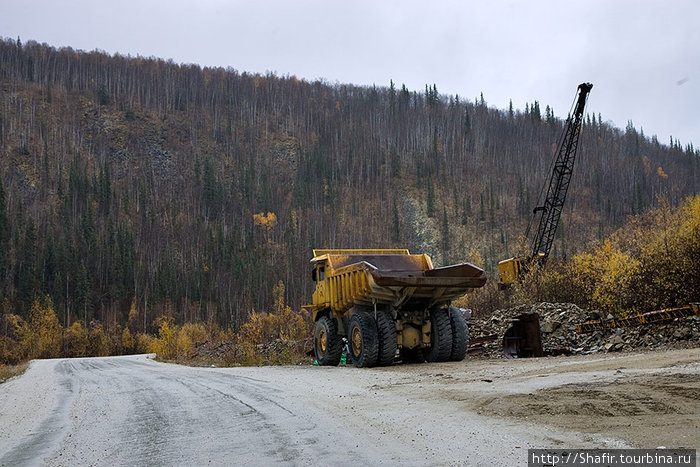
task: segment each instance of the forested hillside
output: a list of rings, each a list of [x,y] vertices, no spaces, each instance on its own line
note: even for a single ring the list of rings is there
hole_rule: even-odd
[[[256,75],[229,69],[181,65],[155,58],[135,58],[0,40],[0,298],[3,312],[27,317],[36,298],[50,296],[63,327],[77,320],[126,325],[133,302],[140,331],[149,330],[156,316],[170,315],[178,322],[216,321],[221,326],[241,327],[251,312],[273,308],[273,287],[282,280],[287,302],[293,309],[310,300],[311,286],[308,263],[312,248],[403,247],[430,254],[438,265],[469,260],[493,273],[498,261],[519,252],[532,208],[546,179],[568,109],[555,109],[537,102],[524,104],[525,110],[489,108],[483,97],[444,96],[432,84],[415,91],[393,82],[372,88],[300,80],[292,76]],[[675,140],[663,144],[629,125],[623,131],[605,122],[605,116],[593,113],[586,117],[572,183],[553,255],[572,255],[619,228],[627,216],[656,207],[661,199],[672,206],[700,189],[700,151]],[[572,97],[579,82],[571,82]]]

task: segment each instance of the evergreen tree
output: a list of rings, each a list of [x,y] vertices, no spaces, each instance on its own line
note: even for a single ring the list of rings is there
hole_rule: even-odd
[[[400,221],[398,208],[395,199],[393,205],[393,222],[392,239],[397,246],[401,239]]]
[[[509,108],[508,113],[510,121],[511,120],[514,118],[514,112],[512,100],[511,98],[509,101]]]
[[[109,164],[107,161],[101,169],[98,183],[99,195],[100,211],[105,215],[109,214],[110,203],[111,201],[111,184]]]
[[[549,105],[546,106],[545,117],[547,123],[552,124],[553,124],[555,120],[554,117],[554,113],[552,109],[551,109]]]
[[[433,166],[438,174],[441,166],[439,158],[440,154],[439,136],[437,126],[433,127],[432,151]]]
[[[75,310],[82,317],[85,327],[89,326],[88,314],[89,308],[91,282],[85,262],[81,261],[75,280],[74,290],[75,290],[74,296]]]
[[[539,103],[536,99],[534,103],[531,107],[530,115],[534,120],[539,122],[541,120],[541,116]]]
[[[50,295],[55,291],[53,286],[57,273],[57,258],[52,234],[48,231],[44,244],[41,262],[41,291],[43,295]]]
[[[2,180],[0,180],[0,294],[3,294],[4,288],[4,280],[8,265],[9,259],[9,244],[10,234],[4,190]]]
[[[397,177],[401,175],[401,159],[395,144],[392,144],[390,150],[390,156],[391,172],[393,177]]]
[[[16,289],[22,305],[22,313],[27,313],[32,302],[37,296],[36,256],[37,240],[37,235],[33,219],[28,217],[24,236],[21,242],[16,275]]]
[[[205,204],[207,206],[209,215],[216,215],[219,209],[220,191],[218,187],[218,183],[213,165],[210,158],[206,157],[204,160],[203,169],[202,182]]]
[[[471,198],[469,195],[465,196],[465,201],[463,207],[461,222],[462,225],[467,225],[469,217],[471,217],[472,213],[471,204]]]
[[[435,213],[435,195],[432,177],[429,176],[427,179],[427,197],[426,208],[428,217],[434,217]]]
[[[465,105],[464,117],[463,122],[463,131],[464,135],[468,138],[471,134],[471,121],[469,113],[469,108]]]
[[[443,216],[441,228],[442,250],[443,261],[446,265],[445,259],[447,258],[450,247],[450,243],[449,226],[447,212],[446,207],[443,207]]]

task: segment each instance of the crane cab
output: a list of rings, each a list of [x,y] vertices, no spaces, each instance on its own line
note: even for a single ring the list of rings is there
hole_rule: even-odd
[[[498,265],[500,281],[499,282],[499,288],[503,289],[519,281],[524,273],[524,264],[527,258],[522,256],[520,257],[513,257],[499,262]]]
[[[516,282],[522,281],[534,262],[540,266],[545,260],[545,256],[543,253],[539,253],[536,257],[530,257],[526,256],[514,257],[498,262],[499,276],[499,288],[504,289]]]

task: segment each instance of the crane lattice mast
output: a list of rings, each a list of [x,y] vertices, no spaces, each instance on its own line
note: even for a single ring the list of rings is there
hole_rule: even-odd
[[[550,180],[544,205],[534,208],[534,214],[541,212],[538,230],[533,242],[532,257],[541,263],[545,262],[549,255],[560,218],[570,182],[574,164],[583,118],[584,109],[587,97],[592,87],[591,83],[583,83],[578,86],[578,97],[573,114],[568,117],[562,142],[559,147],[554,167]]]

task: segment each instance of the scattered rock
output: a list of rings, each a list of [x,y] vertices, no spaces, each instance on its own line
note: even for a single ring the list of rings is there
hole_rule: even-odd
[[[582,309],[576,305],[563,303],[538,303],[533,305],[525,305],[503,310],[496,310],[488,316],[473,318],[468,321],[471,340],[476,341],[482,337],[496,335],[497,338],[479,342],[480,355],[491,357],[503,357],[502,346],[502,338],[514,319],[523,313],[534,312],[539,314],[542,344],[545,355],[566,354],[589,354],[603,351],[612,352],[624,350],[668,348],[687,348],[700,346],[700,317],[680,318],[668,323],[643,325],[603,330],[580,334],[575,331],[576,325],[592,319],[599,319],[603,314],[598,310],[591,311]]]
[[[551,333],[555,331],[561,324],[560,322],[556,321],[546,321],[541,324],[541,332],[546,333]]]
[[[617,333],[608,339],[608,343],[612,344],[613,345],[623,345],[626,343],[620,334],[620,333],[615,332]],[[620,331],[623,329],[616,329],[616,331]]]

